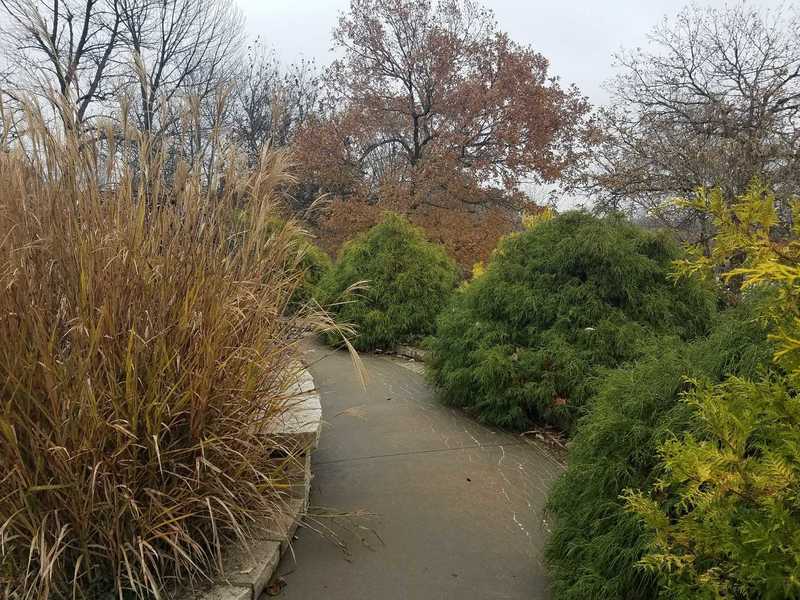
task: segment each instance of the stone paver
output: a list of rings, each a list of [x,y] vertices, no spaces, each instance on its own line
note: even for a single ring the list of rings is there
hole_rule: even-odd
[[[516,599],[536,600],[550,597],[541,552],[547,531],[543,510],[547,490],[562,468],[558,461],[545,449],[522,438],[484,427],[437,403],[419,371],[420,364],[386,357],[362,356],[369,377],[365,392],[347,354],[312,345],[306,354],[321,396],[324,424],[319,448],[313,455],[314,475],[310,513],[374,514],[370,517],[313,517],[309,527],[332,529],[347,551],[307,527],[300,528],[292,549],[285,554],[278,571],[288,583],[280,596],[289,600]]]

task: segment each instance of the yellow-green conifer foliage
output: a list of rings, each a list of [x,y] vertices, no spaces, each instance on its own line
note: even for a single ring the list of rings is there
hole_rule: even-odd
[[[706,275],[721,271],[723,282],[735,282],[745,294],[754,287],[768,287],[773,293],[762,317],[771,323],[777,374],[751,379],[732,377],[716,386],[697,381],[685,398],[699,420],[698,432],[671,439],[662,445],[663,474],[649,493],[628,491],[628,508],[642,517],[652,533],[649,551],[640,564],[660,575],[668,589],[681,598],[755,598],[778,599],[800,597],[800,399],[797,394],[800,377],[800,230],[797,223],[799,205],[795,201],[791,228],[779,219],[774,197],[761,185],[754,182],[747,194],[728,205],[717,191],[700,193],[692,205],[710,215],[718,232],[710,257],[699,253],[677,264],[681,273]]]

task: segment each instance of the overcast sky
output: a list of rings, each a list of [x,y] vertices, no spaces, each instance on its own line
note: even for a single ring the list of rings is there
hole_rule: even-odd
[[[552,72],[566,83],[574,83],[597,105],[608,99],[601,85],[613,74],[612,57],[621,47],[630,48],[645,45],[647,32],[666,15],[675,15],[687,2],[679,0],[491,0],[483,3],[494,10],[501,29],[509,33],[512,39],[532,46],[551,60]],[[339,13],[349,5],[348,0],[237,0],[245,17],[248,34],[253,37],[260,36],[267,45],[274,47],[284,62],[290,62],[300,56],[316,59],[321,65],[330,61],[331,33]],[[751,5],[762,7],[777,7],[782,0],[750,0]],[[725,0],[705,0],[697,3],[702,6],[725,6]]]

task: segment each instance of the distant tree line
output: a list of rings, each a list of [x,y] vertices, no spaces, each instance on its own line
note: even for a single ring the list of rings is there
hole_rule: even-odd
[[[305,61],[285,68],[257,42],[244,47],[243,18],[230,0],[60,0],[34,2],[30,0],[0,0],[4,26],[0,35],[6,67],[0,78],[4,99],[4,119],[12,121],[25,104],[34,101],[49,107],[55,124],[101,138],[117,134],[126,139],[124,129],[132,125],[154,144],[167,144],[168,154],[208,169],[223,141],[237,141],[252,161],[270,141],[278,146],[289,142],[292,130],[312,109],[320,84],[313,64]]]
[[[332,31],[338,58],[324,70],[306,59],[287,65],[257,40],[248,44],[243,36],[243,18],[230,0],[0,0],[3,104],[0,118],[13,123],[27,98],[49,105],[54,122],[99,138],[120,136],[114,151],[128,151],[133,161],[147,158],[126,132],[132,127],[150,140],[146,153],[156,151],[210,172],[225,145],[235,144],[251,165],[266,147],[291,146],[298,180],[290,193],[295,211],[306,211],[322,197],[328,200],[313,219],[333,245],[378,221],[385,208],[404,213],[465,264],[486,256],[501,235],[517,227],[524,213],[537,210],[524,192],[526,185],[559,185],[564,193],[583,196],[599,212],[623,212],[678,231],[685,239],[709,241],[714,235],[705,213],[668,202],[673,196],[692,196],[698,188],[719,186],[727,198],[736,198],[755,177],[775,189],[779,203],[797,194],[800,169],[800,19],[791,8],[763,12],[742,2],[721,9],[687,8],[653,28],[647,47],[617,55],[618,74],[609,84],[611,103],[594,111],[578,88],[564,86],[550,71],[548,60],[530,47],[516,43],[500,30],[492,12],[473,0],[352,0]]]

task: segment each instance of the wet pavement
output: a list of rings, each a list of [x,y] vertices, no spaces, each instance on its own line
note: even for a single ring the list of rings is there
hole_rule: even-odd
[[[310,344],[306,356],[322,398],[324,424],[320,445],[313,458],[314,479],[307,527],[300,528],[291,552],[286,553],[278,571],[286,585],[279,597],[291,600],[396,600],[405,599],[436,600],[549,599],[542,549],[547,531],[543,510],[548,487],[563,469],[558,460],[545,447],[521,437],[487,428],[436,402],[431,388],[426,384],[419,363],[390,357],[362,355],[368,378],[365,391],[348,355]]]

